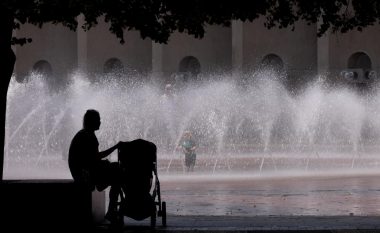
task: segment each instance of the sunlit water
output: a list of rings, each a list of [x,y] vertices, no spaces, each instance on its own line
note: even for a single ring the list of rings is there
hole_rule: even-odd
[[[182,161],[181,152],[177,149],[184,131],[192,131],[198,145],[197,151],[198,159],[195,171],[201,174],[219,173],[278,174],[297,171],[340,170],[345,172],[365,170],[376,170],[380,161],[378,157],[380,138],[380,92],[376,90],[366,94],[360,94],[346,87],[331,88],[318,78],[296,94],[291,94],[271,72],[257,72],[252,74],[252,81],[243,86],[236,81],[236,77],[217,75],[207,75],[203,80],[213,80],[184,85],[175,89],[173,95],[166,95],[161,87],[153,82],[138,82],[126,84],[110,77],[103,77],[103,83],[92,83],[82,74],[73,74],[67,88],[58,92],[49,91],[47,86],[39,75],[31,75],[29,83],[18,83],[12,79],[8,94],[4,175],[5,179],[20,178],[71,178],[67,166],[67,153],[71,138],[81,128],[83,113],[90,108],[96,109],[100,112],[102,124],[97,134],[100,144],[100,149],[105,149],[120,141],[126,141],[141,138],[154,142],[158,147],[159,170],[166,175],[181,172]],[[111,159],[117,159],[115,153]]]

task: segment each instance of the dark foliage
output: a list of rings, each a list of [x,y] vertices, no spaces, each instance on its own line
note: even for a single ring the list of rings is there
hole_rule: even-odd
[[[206,25],[217,25],[230,26],[232,20],[252,21],[261,16],[266,19],[265,26],[269,28],[277,27],[281,28],[288,27],[294,28],[296,21],[303,20],[310,24],[319,23],[318,36],[323,35],[329,28],[333,32],[346,32],[352,30],[361,30],[365,27],[379,23],[380,2],[375,0],[256,0],[252,1],[240,0],[221,0],[217,1],[209,0],[90,0],[3,0],[0,6],[11,11],[15,20],[14,28],[19,28],[22,24],[29,23],[42,27],[44,23],[61,24],[75,31],[78,25],[77,16],[83,14],[85,18],[85,24],[81,26],[84,30],[88,30],[97,24],[100,16],[104,16],[105,21],[109,24],[109,30],[119,38],[121,43],[125,41],[122,33],[126,30],[139,30],[142,38],[150,38],[154,41],[161,43],[166,43],[173,32],[177,31],[191,35],[197,38],[203,38]],[[23,44],[31,40],[27,38],[14,39],[11,43],[18,44]]]

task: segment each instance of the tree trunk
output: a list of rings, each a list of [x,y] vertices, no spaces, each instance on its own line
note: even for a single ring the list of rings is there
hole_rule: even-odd
[[[9,83],[11,79],[14,67],[15,61],[15,55],[11,47],[11,43],[13,27],[13,17],[11,13],[6,9],[0,7],[0,70],[0,183],[3,179],[4,152],[5,136],[6,112],[7,94]]]

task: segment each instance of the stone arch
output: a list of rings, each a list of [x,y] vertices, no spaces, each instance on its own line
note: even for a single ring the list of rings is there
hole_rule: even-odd
[[[48,61],[44,60],[39,60],[33,65],[32,72],[38,75],[42,78],[47,85],[48,89],[52,92],[57,91],[61,88],[62,88],[64,84],[63,81],[62,76],[58,76],[57,74],[53,74],[53,70],[51,65]]]
[[[370,58],[366,53],[362,52],[356,52],[350,56],[348,60],[348,64],[347,64],[349,69],[359,69],[368,70],[372,69],[372,63]]]
[[[359,91],[366,91],[370,88],[372,83],[377,79],[377,75],[376,71],[372,70],[372,62],[369,56],[364,52],[355,52],[348,58],[347,65],[348,70],[341,71],[340,76],[350,83],[353,83],[357,87]]]
[[[109,58],[105,63],[103,68],[103,72],[106,74],[113,73],[120,73],[122,72],[124,68],[123,64],[120,59],[116,58]]]
[[[32,71],[35,73],[42,75],[47,78],[51,77],[53,74],[52,66],[51,65],[48,61],[44,60],[38,60],[33,66]]]
[[[264,69],[270,69],[278,72],[282,72],[284,68],[284,64],[283,61],[278,55],[274,54],[269,54],[265,56],[264,57],[261,62],[261,67]]]
[[[179,66],[179,72],[182,73],[188,73],[192,75],[193,76],[197,76],[201,71],[201,66],[199,60],[193,56],[186,56],[180,61]]]

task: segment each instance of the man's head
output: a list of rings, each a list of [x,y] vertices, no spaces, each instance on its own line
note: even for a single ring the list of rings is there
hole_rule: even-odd
[[[100,119],[100,115],[99,112],[93,109],[88,109],[90,110],[87,110],[83,118],[83,128],[89,130],[94,131],[99,129],[101,123]]]

